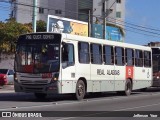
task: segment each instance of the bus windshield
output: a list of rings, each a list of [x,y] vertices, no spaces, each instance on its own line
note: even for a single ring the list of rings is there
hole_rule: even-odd
[[[160,48],[152,48],[152,52],[153,56],[152,54],[153,58],[153,72],[156,73],[154,72],[159,72],[160,70]]]
[[[41,40],[33,40],[29,42],[27,41],[25,41],[17,43],[15,58],[15,71],[19,72],[28,73],[46,73],[55,72],[59,70],[60,62],[60,41],[59,43],[57,42]]]

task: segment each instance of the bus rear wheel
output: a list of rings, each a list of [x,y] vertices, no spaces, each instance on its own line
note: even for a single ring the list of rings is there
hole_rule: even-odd
[[[118,91],[116,92],[120,95],[124,95],[129,96],[131,94],[132,90],[132,85],[131,80],[127,79],[129,80],[126,80],[125,86],[125,90],[123,91]]]
[[[85,94],[85,90],[86,88],[84,82],[81,80],[80,79],[77,83],[76,88],[75,98],[78,100],[82,100],[84,98]]]
[[[127,96],[129,96],[131,94],[132,90],[132,85],[131,80],[127,79],[129,80],[126,81],[124,94]]]
[[[47,95],[48,94],[42,93],[34,93],[35,97],[38,99],[45,99]]]

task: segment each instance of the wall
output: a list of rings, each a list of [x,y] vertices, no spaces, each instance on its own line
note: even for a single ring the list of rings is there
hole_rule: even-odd
[[[14,67],[14,54],[9,54],[11,55],[1,53],[0,56],[0,69],[4,68],[9,69],[13,69]]]

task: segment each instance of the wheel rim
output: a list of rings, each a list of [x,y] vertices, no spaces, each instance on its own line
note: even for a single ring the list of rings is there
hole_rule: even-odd
[[[84,86],[81,84],[79,84],[78,87],[78,96],[83,96],[84,94]]]
[[[131,86],[128,82],[127,87],[127,92],[129,93],[131,90]]]

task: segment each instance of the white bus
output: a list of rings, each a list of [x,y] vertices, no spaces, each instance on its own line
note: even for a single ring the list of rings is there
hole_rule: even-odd
[[[64,94],[71,93],[79,100],[83,99],[86,93],[100,92],[117,91],[118,93],[122,93],[126,95],[130,95],[132,90],[146,88],[151,86],[152,82],[152,75],[151,52],[151,48],[143,46],[130,44],[111,41],[99,39],[80,36],[73,35],[62,33],[34,33],[22,35],[18,38],[15,57],[15,81],[14,79],[15,92],[29,92],[34,93],[37,98],[45,98],[47,94]]]

